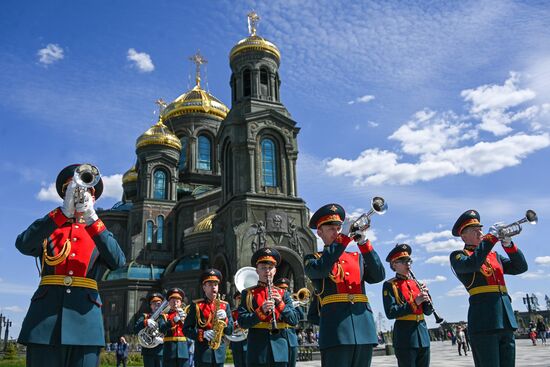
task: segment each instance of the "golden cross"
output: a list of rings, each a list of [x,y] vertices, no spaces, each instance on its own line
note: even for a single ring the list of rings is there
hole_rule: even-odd
[[[189,58],[196,66],[196,86],[200,87],[200,79],[201,81],[200,74],[200,65],[205,64],[209,61],[203,57],[200,53],[200,50],[198,50],[197,53],[190,57]]]
[[[253,10],[247,14],[248,20],[248,29],[249,33],[252,37],[256,35],[257,25],[261,19],[259,15]]]

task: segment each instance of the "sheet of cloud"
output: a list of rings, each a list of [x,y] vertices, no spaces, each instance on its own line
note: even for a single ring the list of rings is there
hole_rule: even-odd
[[[546,266],[550,266],[550,256],[538,256],[540,257],[536,257],[534,261],[535,261],[536,264]]]
[[[452,289],[447,292],[446,295],[450,297],[467,296],[468,294],[468,293],[462,284]]]
[[[1,307],[2,310],[14,313],[21,313],[26,311],[27,310],[22,308],[22,307],[15,305],[11,306],[7,306]]]
[[[501,85],[483,85],[473,89],[468,89],[461,92],[461,96],[468,102],[471,103],[470,112],[475,116],[481,119],[481,123],[479,129],[490,132],[497,136],[501,136],[511,132],[512,128],[508,126],[515,121],[533,118],[536,114],[536,108],[531,107],[521,111],[508,111],[528,101],[532,100],[536,97],[536,93],[530,89],[520,89],[519,85],[520,81],[520,74],[512,71],[509,78]]]
[[[37,289],[33,286],[5,281],[1,280],[0,283],[0,294],[22,295],[26,295],[31,296],[34,292]]]
[[[104,184],[104,189],[102,195],[97,202],[104,198],[110,198],[118,200],[122,198],[123,191],[122,184],[122,174],[116,174],[109,176],[101,176]],[[57,203],[62,203],[63,201],[59,196],[56,190],[55,183],[50,183],[47,187],[42,187],[36,196],[37,199],[41,201],[49,201]]]
[[[49,44],[45,47],[37,51],[37,55],[39,58],[39,62],[44,65],[50,65],[64,58],[64,51],[59,45],[55,44]]]
[[[133,62],[133,66],[137,68],[141,72],[145,73],[152,72],[155,68],[151,58],[149,54],[142,52],[138,52],[133,48],[129,48],[127,55],[127,59],[132,62]]]
[[[348,104],[363,103],[367,103],[375,99],[375,96],[373,95],[363,95],[365,96],[358,97],[355,99],[348,102]]]
[[[518,276],[523,279],[528,279],[532,280],[541,279],[550,278],[550,274],[542,270],[538,270],[534,272],[526,272]]]
[[[444,276],[440,275],[436,275],[434,278],[422,279],[420,281],[425,284],[427,284],[439,282],[443,282],[447,280],[448,279]]]
[[[429,258],[424,262],[427,264],[435,264],[443,266],[449,266],[450,263],[449,256],[445,256],[439,255],[437,256],[433,256]]]

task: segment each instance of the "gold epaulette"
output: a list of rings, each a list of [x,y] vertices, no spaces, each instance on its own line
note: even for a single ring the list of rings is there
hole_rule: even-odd
[[[197,304],[204,301],[204,298],[199,298],[201,299],[196,299],[192,301],[193,303]]]

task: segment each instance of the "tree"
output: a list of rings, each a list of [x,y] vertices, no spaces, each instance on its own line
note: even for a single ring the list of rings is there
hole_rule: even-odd
[[[17,348],[15,343],[13,342],[9,342],[7,345],[3,359],[6,360],[12,360],[16,359],[17,355]]]

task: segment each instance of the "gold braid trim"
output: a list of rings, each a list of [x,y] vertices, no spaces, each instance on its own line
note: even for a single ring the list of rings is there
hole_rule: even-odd
[[[71,250],[71,243],[69,239],[66,240],[61,250],[58,255],[53,256],[49,256],[47,253],[47,239],[44,239],[43,246],[43,260],[46,264],[51,266],[55,266],[63,262],[68,256]]]
[[[211,321],[212,317],[212,315],[211,313],[206,321],[205,321],[201,318],[201,314],[199,305],[197,304],[195,304],[196,310],[196,316],[199,327],[204,328],[205,328],[207,324]]]
[[[401,298],[395,282],[393,280],[391,283],[395,298],[399,305],[402,305],[404,302]]]
[[[249,312],[255,312],[254,308],[253,307],[253,297],[252,292],[250,289],[247,293],[246,301],[246,305]]]

